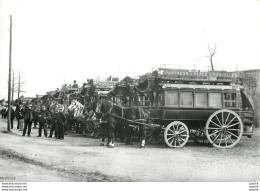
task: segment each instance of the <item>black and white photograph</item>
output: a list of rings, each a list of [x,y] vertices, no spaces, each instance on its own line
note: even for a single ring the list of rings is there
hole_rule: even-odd
[[[109,189],[164,189],[176,188],[180,190],[232,190],[232,184],[236,190],[257,191],[260,178],[260,110],[260,0],[186,0],[180,1],[160,0],[0,0],[0,174],[1,190],[14,190],[29,191],[34,190]]]

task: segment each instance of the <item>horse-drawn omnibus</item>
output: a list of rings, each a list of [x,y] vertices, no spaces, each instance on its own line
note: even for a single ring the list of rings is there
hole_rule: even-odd
[[[253,133],[253,116],[254,108],[252,100],[246,92],[245,88],[240,84],[236,83],[234,74],[226,72],[206,72],[183,70],[165,69],[160,69],[152,75],[146,77],[138,86],[140,104],[145,108],[150,110],[150,116],[156,124],[164,125],[163,134],[164,140],[169,147],[183,147],[191,137],[197,141],[202,141],[205,137],[214,147],[225,148],[229,148],[235,146],[239,141],[243,135],[251,137]]]

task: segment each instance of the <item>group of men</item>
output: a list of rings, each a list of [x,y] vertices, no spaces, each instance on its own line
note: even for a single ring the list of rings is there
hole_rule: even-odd
[[[35,128],[37,123],[39,123],[39,130],[37,138],[42,136],[42,131],[44,131],[44,136],[47,137],[51,138],[54,132],[54,134],[56,139],[64,139],[64,130],[65,118],[64,114],[57,104],[55,108],[54,112],[51,112],[47,111],[45,104],[41,106],[40,110],[36,112],[32,109],[33,105],[32,104],[28,104],[24,107],[21,103],[21,105],[17,106],[15,111],[13,107],[11,107],[11,127],[13,130],[13,121],[16,116],[17,122],[17,129],[19,129],[23,127],[23,131],[22,136],[26,136],[24,135],[30,136],[31,132],[32,123],[34,122]],[[47,129],[50,128],[50,132],[48,137],[48,133]],[[8,113],[8,111],[5,112]]]

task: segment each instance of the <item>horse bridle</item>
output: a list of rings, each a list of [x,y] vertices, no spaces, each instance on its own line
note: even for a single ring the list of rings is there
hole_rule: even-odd
[[[105,115],[101,110],[100,112],[100,108],[102,104],[103,103],[97,103],[101,105],[98,107],[99,109],[98,113],[97,111],[94,111],[96,115],[97,114],[101,113],[102,117],[103,116],[110,114],[113,108],[114,104],[110,101],[107,102],[111,103],[110,107],[108,111],[107,113],[106,111]]]

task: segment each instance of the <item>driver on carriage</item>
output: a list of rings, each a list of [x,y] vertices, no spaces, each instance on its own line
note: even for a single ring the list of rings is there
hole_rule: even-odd
[[[78,85],[76,80],[75,79],[73,83],[74,83],[72,86],[72,88],[78,88]]]

